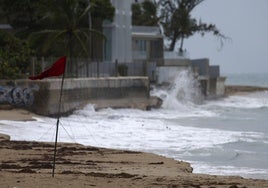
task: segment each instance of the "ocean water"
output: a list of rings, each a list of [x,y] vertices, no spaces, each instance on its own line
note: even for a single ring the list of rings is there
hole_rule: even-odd
[[[227,85],[240,85],[253,86],[268,87],[268,73],[231,73],[227,73],[223,75],[227,77],[226,82]]]
[[[194,170],[194,173],[201,173],[223,175],[239,175],[245,177],[263,179],[268,179],[268,92],[259,92],[246,95],[236,96],[232,96],[212,101],[203,101],[196,89],[196,82],[188,71],[181,71],[178,75],[172,86],[168,88],[155,88],[150,95],[160,96],[163,100],[162,108],[149,111],[145,111],[134,109],[104,109],[99,111],[95,111],[94,106],[90,104],[83,109],[77,111],[68,117],[61,118],[60,122],[59,137],[59,141],[64,142],[74,142],[94,146],[125,149],[149,152],[173,158],[179,160],[190,162]],[[18,140],[54,141],[56,120],[52,118],[35,118],[36,121],[21,122],[0,120],[0,132],[11,135],[11,139]],[[253,76],[255,78],[249,78],[248,86],[258,82],[252,80],[257,78]],[[233,85],[237,84],[236,79],[230,79]],[[237,80],[243,75],[237,75]],[[262,83],[261,79],[258,83]]]

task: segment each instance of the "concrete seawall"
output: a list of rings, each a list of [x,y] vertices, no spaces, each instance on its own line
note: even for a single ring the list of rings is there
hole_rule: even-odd
[[[89,78],[65,79],[63,87],[63,94],[61,110],[61,114],[67,114],[77,109],[80,109],[90,103],[95,105],[95,108],[105,108],[109,107],[116,108],[132,108],[147,109],[149,105],[149,89],[150,85],[147,77],[109,77],[105,78]],[[46,79],[44,80],[33,81],[25,80],[16,80],[11,82],[13,86],[24,88],[32,88],[36,91],[33,92],[34,100],[32,105],[28,107],[33,112],[41,115],[52,116],[56,115],[58,111],[58,105],[61,83],[61,79]],[[7,82],[0,81],[0,85],[6,85]]]

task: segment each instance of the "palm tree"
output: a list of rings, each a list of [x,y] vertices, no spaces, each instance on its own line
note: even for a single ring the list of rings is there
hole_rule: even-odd
[[[50,0],[47,6],[44,10],[43,18],[41,20],[41,25],[43,25],[45,29],[32,33],[29,38],[31,42],[42,54],[48,53],[51,55],[55,55],[59,54],[68,56],[70,59],[67,64],[67,76],[78,76],[78,62],[74,63],[74,57],[82,56],[85,57],[89,57],[89,44],[90,34],[93,33],[103,36],[100,32],[90,29],[89,28],[88,16],[90,9],[90,7],[87,0]]]

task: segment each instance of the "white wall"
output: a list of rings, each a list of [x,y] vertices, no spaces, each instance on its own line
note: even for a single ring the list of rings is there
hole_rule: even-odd
[[[131,7],[132,1],[128,0],[111,0],[111,2],[115,8],[115,13],[114,22],[110,25],[111,39],[111,59],[113,62],[118,59],[118,62],[132,62],[132,58],[131,37]]]

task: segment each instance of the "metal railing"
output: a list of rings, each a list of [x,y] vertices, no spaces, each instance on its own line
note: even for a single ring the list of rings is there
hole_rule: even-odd
[[[130,63],[118,62],[106,62],[95,60],[86,59],[80,58],[73,58],[72,63],[68,57],[67,59],[66,76],[75,78],[96,77],[106,77],[129,76],[148,76],[151,82],[156,80],[156,74],[155,76],[157,62],[149,62],[143,61]],[[49,67],[55,62],[57,58],[37,58],[32,58],[32,63],[30,75],[36,75],[45,70]]]

